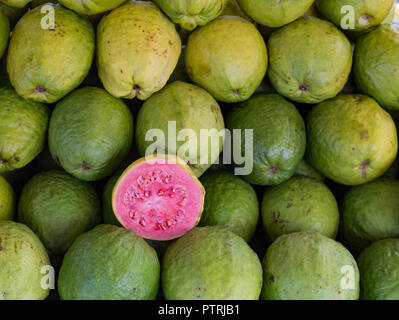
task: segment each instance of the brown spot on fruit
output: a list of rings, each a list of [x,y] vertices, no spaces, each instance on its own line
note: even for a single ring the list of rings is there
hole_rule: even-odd
[[[4,164],[4,165],[8,163],[9,162],[5,159],[0,158],[0,164]]]
[[[91,168],[91,166],[90,166],[84,161],[83,160],[81,167],[83,170],[90,170]]]
[[[368,130],[360,130],[359,133],[361,139],[368,139],[369,135],[368,137]]]
[[[307,91],[309,89],[309,85],[305,84],[307,83],[302,83],[301,85],[300,83],[299,89],[302,91]]]
[[[270,282],[274,282],[275,280],[274,276],[272,275],[271,274],[269,278]]]
[[[239,90],[237,88],[236,90],[232,90],[232,92],[234,95],[238,95],[239,94]]]
[[[289,208],[292,207],[292,204],[287,204],[287,207],[285,208]]]
[[[367,178],[367,167],[369,166],[370,162],[370,160],[366,160],[362,162],[359,168],[361,169],[362,174],[362,178],[365,179]]]
[[[277,166],[273,166],[273,165],[269,167],[268,170],[269,173],[274,174],[276,173],[278,169]]]
[[[42,93],[47,92],[47,89],[43,86],[40,85],[35,88],[35,93]]]

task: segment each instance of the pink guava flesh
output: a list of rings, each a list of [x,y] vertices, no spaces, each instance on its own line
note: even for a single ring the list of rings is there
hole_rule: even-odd
[[[199,181],[191,174],[179,165],[169,160],[160,160],[155,161],[143,161],[128,168],[121,176],[114,188],[113,197],[113,209],[116,216],[122,225],[143,238],[155,240],[170,240],[181,236],[196,226],[202,213],[205,193]]]

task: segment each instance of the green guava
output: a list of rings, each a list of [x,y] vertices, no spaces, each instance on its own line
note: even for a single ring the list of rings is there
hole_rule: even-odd
[[[136,130],[136,139],[138,150],[141,155],[151,154],[155,152],[173,154],[177,155],[189,164],[197,177],[201,176],[218,158],[223,148],[225,129],[223,117],[219,106],[215,99],[206,91],[199,87],[185,82],[176,81],[168,85],[145,102],[139,111]]]
[[[264,279],[261,297],[266,300],[357,300],[359,296],[359,271],[355,260],[347,249],[341,244],[314,231],[303,231],[280,236],[268,248],[263,260]]]
[[[261,291],[262,283],[262,268],[258,257],[243,239],[226,228],[219,226],[195,228],[168,247],[162,261],[162,288],[166,300],[257,300]]]
[[[0,0],[0,2],[1,2],[9,6],[20,8],[22,8],[26,6],[32,0]]]
[[[263,196],[261,207],[263,225],[267,238],[272,242],[281,235],[291,233],[302,231],[315,231],[329,238],[335,239],[338,229],[340,217],[337,203],[335,198],[331,191],[321,182],[310,178],[297,176],[279,185],[266,190]]]
[[[143,1],[128,1],[127,3],[119,7],[101,19],[97,29],[97,61],[99,76],[106,90],[116,97],[131,99],[135,97],[145,100],[164,87],[177,64],[181,51],[181,41],[173,23],[162,13],[154,3]]]
[[[299,19],[284,27],[272,33],[268,41],[269,57],[269,63],[268,76],[275,89],[284,96],[294,101],[305,103],[317,103],[335,96],[343,89],[351,70],[352,62],[352,53],[350,41],[332,23],[313,17],[308,17]]]
[[[194,83],[205,89],[209,92],[218,100],[225,102],[234,102],[245,101],[253,94],[264,78],[267,68],[268,61],[267,50],[265,43],[261,35],[254,25],[246,19],[236,16],[223,16],[194,31],[189,38],[185,52],[185,59],[186,69],[188,74]]]
[[[156,252],[144,240],[128,230],[111,225],[103,224],[78,237],[67,252],[65,256],[59,273],[58,286],[60,297],[64,300],[152,300],[156,298],[158,291],[160,276],[160,264]]]
[[[21,97],[11,88],[0,88],[0,172],[9,171],[23,167],[32,161],[43,149],[45,144],[49,115],[50,112],[46,105],[36,102],[26,100]]]
[[[7,47],[9,39],[10,33],[10,24],[8,19],[4,13],[0,9],[0,58],[2,57]]]
[[[60,3],[66,7],[75,11],[81,14],[88,15],[93,15],[105,12],[113,9],[117,7],[127,0],[83,0],[79,1],[73,0],[59,0]]]
[[[390,25],[387,24],[379,26],[372,31],[361,37],[357,40],[354,56],[354,66],[353,71],[356,84],[360,91],[376,99],[382,107],[389,109],[399,109],[399,26],[394,24]]]
[[[323,182],[325,179],[324,175],[319,172],[319,171],[315,169],[307,162],[305,158],[303,158],[299,163],[297,167],[294,175],[297,176],[303,176],[315,179],[319,181]]]
[[[353,253],[359,253],[374,242],[380,240],[387,238],[399,238],[399,181],[388,178],[381,178],[369,183],[351,188],[345,195],[342,204],[342,210],[341,237],[344,241],[345,245],[351,249]]]
[[[205,25],[219,16],[226,6],[228,0],[189,0],[191,1],[183,0],[153,0],[169,17],[173,22],[179,24],[183,29],[192,30],[199,26]]]
[[[318,9],[322,15],[340,28],[358,32],[367,30],[381,23],[388,15],[395,1],[396,0],[320,0],[315,0]],[[350,25],[352,21],[353,19],[353,26]],[[346,24],[350,24],[347,27]]]
[[[49,141],[49,148],[53,158],[65,170],[79,179],[89,181],[98,180],[108,176],[117,168],[125,158],[130,150],[132,144],[134,131],[133,116],[128,107],[120,100],[112,96],[102,89],[93,87],[87,87],[77,90],[70,94],[57,104],[51,116],[48,135]]]
[[[0,9],[8,19],[10,24],[10,27],[14,27],[14,26],[20,18],[25,12],[27,8],[19,8],[10,6],[5,4],[0,0]]]
[[[7,60],[7,69],[11,82],[17,93],[26,99],[48,103],[56,102],[78,86],[84,79],[88,73],[94,56],[95,38],[94,30],[91,24],[79,15],[59,5],[45,4],[54,8],[54,26],[51,26],[51,19],[43,20],[45,14],[41,13],[41,6],[28,11],[19,21],[13,30],[9,46]]]
[[[304,15],[306,11],[310,8],[314,1],[315,0],[288,0],[284,1],[276,0],[238,0],[238,2],[243,11],[258,23],[262,25],[274,28],[280,27],[289,23],[299,18]]]
[[[364,300],[399,300],[399,238],[391,238],[378,241],[362,251],[357,260],[360,272],[360,298]]]
[[[347,95],[343,94],[315,106],[308,115],[307,120],[308,143],[307,148],[307,159],[311,165],[328,177],[338,183],[348,185],[358,185],[372,180],[382,175],[391,165],[396,158],[398,147],[397,131],[394,122],[389,114],[376,103],[373,99],[363,95]]]
[[[276,94],[270,94],[268,95],[260,94],[239,105],[233,107],[232,111],[228,115],[226,123],[231,132],[235,129],[241,129],[240,135],[232,136],[232,146],[241,146],[241,150],[233,150],[232,160],[245,171],[243,177],[247,181],[252,184],[263,185],[275,185],[289,179],[294,173],[305,152],[306,140],[305,126],[302,118],[298,111],[293,104]],[[244,164],[238,162],[239,156],[243,157]],[[248,168],[248,165],[253,163],[253,168]],[[253,130],[253,132],[247,132],[247,130]]]
[[[15,194],[13,188],[3,176],[0,176],[0,221],[3,220],[10,220],[14,217],[16,202]]]
[[[36,174],[24,187],[19,200],[18,209],[18,220],[31,228],[39,237],[51,255],[60,255],[64,254],[78,236],[100,223],[101,217],[100,201],[93,187],[89,184],[79,180],[65,172],[53,170]]]
[[[46,267],[50,266],[49,258],[45,249],[37,236],[26,226],[20,223],[9,221],[0,221],[0,295],[0,300],[44,300],[48,295],[50,289],[46,288],[47,282],[45,278],[48,271]]]
[[[204,187],[206,192],[204,210],[200,221],[199,226],[212,226],[214,225],[225,226],[248,242],[252,239],[259,219],[259,206],[257,196],[255,191],[251,185],[232,173],[220,170],[221,171],[209,171],[202,176],[200,180]]]

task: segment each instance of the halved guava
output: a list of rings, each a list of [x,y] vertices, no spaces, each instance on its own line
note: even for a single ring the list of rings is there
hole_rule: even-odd
[[[181,236],[189,231],[197,225],[200,219],[204,204],[205,189],[185,162],[173,155],[156,155],[149,157],[141,158],[128,167],[122,174],[115,185],[112,197],[112,205],[115,215],[121,224],[143,238],[155,240],[170,240]]]

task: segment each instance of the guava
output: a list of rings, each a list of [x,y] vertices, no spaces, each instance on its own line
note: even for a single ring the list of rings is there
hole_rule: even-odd
[[[382,175],[391,165],[396,157],[398,148],[397,133],[395,124],[390,115],[373,99],[363,95],[348,95],[344,94],[315,106],[308,115],[307,120],[308,143],[307,148],[307,159],[311,165],[335,182],[346,185],[356,185],[368,182]]]
[[[381,23],[388,15],[392,7],[395,0],[333,0],[335,1],[327,0],[315,0],[318,9],[323,16],[334,23],[334,24],[343,29],[359,32],[367,30]]]
[[[14,191],[12,187],[8,182],[3,176],[0,176],[0,221],[3,220],[11,220],[14,216],[16,203],[16,199]]]
[[[247,100],[255,91],[262,81],[266,73],[268,61],[267,49],[264,41],[261,35],[254,25],[246,19],[236,16],[223,16],[194,31],[189,37],[185,53],[185,62],[187,72],[192,81],[209,92],[218,100],[225,102],[238,102]]]
[[[303,231],[279,236],[268,248],[263,260],[264,279],[261,297],[266,300],[357,300],[359,296],[359,271],[355,260],[347,249],[341,244],[314,231]]]
[[[61,299],[66,300],[153,300],[157,296],[160,279],[160,264],[156,252],[143,239],[126,229],[106,224],[102,224],[77,238],[65,255],[60,271],[58,281],[58,288]]]
[[[380,240],[387,238],[399,238],[399,181],[389,178],[381,178],[369,183],[351,188],[345,195],[342,204],[342,210],[341,237],[347,247],[357,254],[374,242]]]
[[[255,191],[251,185],[232,173],[227,171],[217,170],[219,171],[209,171],[202,176],[200,180],[204,187],[206,192],[204,210],[200,221],[199,226],[211,226],[215,225],[228,227],[233,232],[240,236],[247,242],[251,240],[254,234],[259,218],[259,206],[257,196]]]
[[[36,102],[26,100],[20,97],[12,88],[0,88],[0,172],[9,171],[23,167],[32,161],[43,149],[45,145],[48,122],[50,112],[46,105]]]
[[[141,100],[145,100],[164,87],[177,64],[181,51],[181,41],[173,23],[162,13],[154,3],[146,1],[128,1],[127,3],[117,8],[101,19],[97,29],[97,62],[99,76],[106,90],[116,97],[131,99],[135,97]]]
[[[348,79],[352,64],[352,55],[351,44],[344,34],[331,23],[314,17],[306,17],[297,20],[272,33],[268,41],[269,57],[269,64],[268,75],[272,84],[280,94],[294,101],[304,103],[318,103],[324,100],[335,97],[343,88]]]
[[[0,10],[0,58],[2,57],[7,47],[9,39],[10,33],[10,24],[8,19],[3,12],[3,11]]]
[[[323,182],[325,179],[324,175],[319,172],[319,171],[315,169],[307,162],[305,158],[303,158],[299,163],[297,167],[294,175],[297,176],[303,176],[315,179],[319,181]]]
[[[32,0],[0,0],[0,2],[1,2],[9,6],[20,8],[24,7]]]
[[[74,12],[59,5],[48,3],[47,6],[53,6],[55,16],[53,27],[50,21],[47,25],[43,20],[44,15],[41,11],[42,5],[27,12],[18,22],[13,30],[9,46],[7,60],[7,69],[11,82],[17,93],[26,99],[48,103],[56,102],[78,86],[87,75],[93,60],[95,44],[95,34],[91,23]]]
[[[57,104],[51,116],[48,135],[49,141],[49,148],[53,158],[65,170],[79,179],[89,181],[98,180],[108,176],[118,167],[125,158],[130,150],[132,144],[134,131],[133,116],[128,107],[120,100],[112,96],[102,89],[93,87],[87,87],[77,90],[70,94]]]
[[[49,258],[45,249],[37,236],[28,227],[23,224],[7,220],[9,221],[0,221],[0,300],[43,300],[49,295],[49,289],[43,288],[42,283],[46,284],[45,277],[48,276],[48,268],[50,264]]]
[[[122,225],[145,239],[158,240],[170,240],[181,236],[196,226],[199,222],[204,205],[205,189],[184,161],[173,155],[154,155],[139,159],[127,168],[116,182],[112,196],[112,206],[115,216]]]
[[[219,16],[226,6],[228,0],[189,0],[191,1],[183,0],[153,0],[169,17],[173,22],[179,24],[183,29],[192,30],[199,26],[205,25]]]
[[[378,241],[374,243],[363,251],[358,258],[358,264],[360,272],[360,297],[364,300],[399,300],[399,238],[391,238]]]
[[[394,24],[390,25],[387,24],[379,26],[372,31],[361,37],[357,40],[354,56],[354,66],[353,71],[356,84],[360,91],[376,99],[382,107],[389,109],[399,109],[399,26]]]
[[[224,120],[219,106],[215,99],[206,91],[192,84],[176,81],[168,85],[145,102],[139,111],[136,130],[136,140],[139,153],[143,156],[147,154],[158,153],[175,154],[187,162],[197,177],[201,176],[218,158],[223,148],[225,132]]]
[[[284,1],[276,0],[237,0],[243,11],[258,23],[262,25],[274,28],[277,28],[287,24],[301,17],[310,8],[314,1],[315,0],[288,0]]]
[[[162,261],[162,288],[166,300],[258,300],[262,285],[262,268],[258,256],[243,239],[225,227],[217,226],[209,226],[194,229],[179,239],[168,247]]]
[[[302,231],[315,231],[334,240],[338,231],[340,217],[337,202],[331,191],[321,182],[311,178],[298,176],[286,181],[279,185],[266,190],[263,196],[261,207],[263,225],[267,238],[272,242],[281,235],[291,233]]]
[[[81,181],[65,172],[53,170],[36,174],[24,187],[19,200],[18,209],[18,220],[31,228],[39,237],[51,255],[60,255],[64,254],[78,236],[83,233],[91,229],[96,225],[100,223],[101,217],[100,201],[94,189],[90,184]]]
[[[305,152],[306,142],[306,137],[304,121],[294,105],[277,94],[261,94],[253,97],[241,104],[234,106],[228,115],[226,123],[231,132],[236,129],[240,129],[240,134],[232,137],[232,146],[241,146],[241,150],[233,150],[233,155],[232,159],[240,169],[244,171],[242,178],[252,184],[261,185],[275,185],[289,179],[294,173]],[[244,164],[237,162],[238,155],[243,156]],[[253,130],[253,132],[246,132],[249,130]]]
[[[60,3],[66,7],[75,11],[81,14],[88,15],[93,15],[105,12],[113,9],[117,7],[127,0],[83,0],[79,1],[73,0],[59,0]]]

